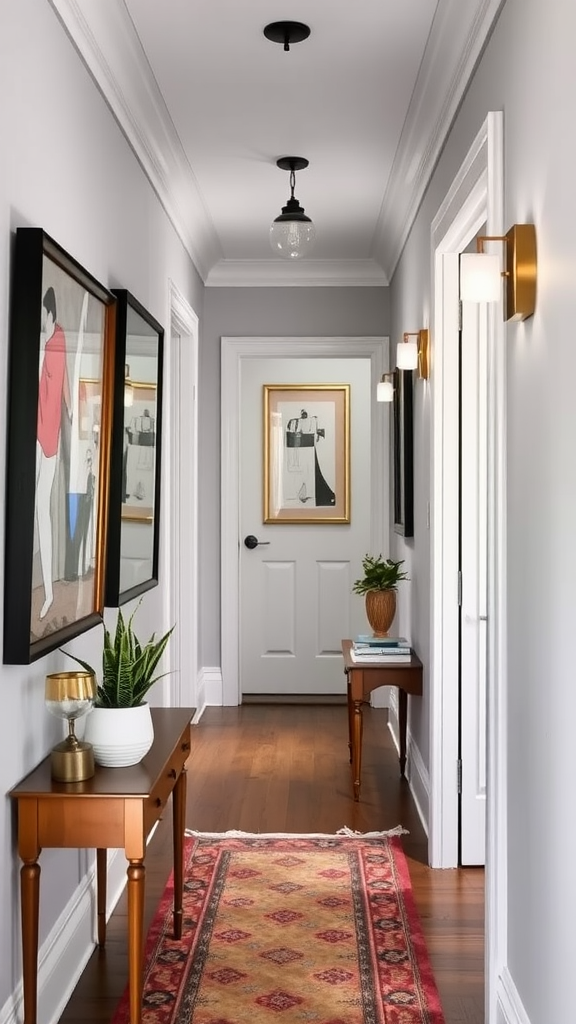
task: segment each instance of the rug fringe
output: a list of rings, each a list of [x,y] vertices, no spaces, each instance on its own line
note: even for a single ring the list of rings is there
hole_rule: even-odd
[[[345,825],[335,833],[308,833],[304,834],[292,833],[254,833],[237,830],[228,830],[224,832],[203,832],[190,829],[185,830],[185,836],[196,838],[276,838],[334,838],[334,836],[344,836],[352,838],[377,838],[408,835],[409,831],[399,825],[391,829],[382,831],[362,832],[353,830]]]

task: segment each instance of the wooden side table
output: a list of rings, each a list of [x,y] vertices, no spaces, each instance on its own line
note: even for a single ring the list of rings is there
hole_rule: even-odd
[[[127,859],[128,896],[130,1024],[140,1024],[143,986],[143,923],[146,839],[173,791],[174,882],[174,935],[179,939],[182,929],[183,849],[186,797],[186,761],[190,752],[190,725],[195,708],[154,708],[152,712],[155,742],[140,764],[125,768],[106,768],[98,766],[92,778],[80,783],[60,783],[52,780],[49,756],[9,793],[18,804],[18,852],[22,861],[21,882],[24,1009],[24,1024],[37,1024],[37,973],[40,867],[38,861],[42,848],[97,848],[97,932],[99,945],[104,945],[106,934],[106,848],[123,848]]]
[[[347,687],[350,759],[352,766],[354,797],[355,801],[359,800],[360,791],[363,720],[362,706],[372,691],[380,686],[396,686],[399,692],[400,772],[404,776],[406,760],[407,703],[408,694],[421,696],[423,665],[412,648],[410,661],[390,665],[361,663],[353,661],[350,655],[352,640],[346,639],[341,641],[344,660],[344,669],[347,679]]]

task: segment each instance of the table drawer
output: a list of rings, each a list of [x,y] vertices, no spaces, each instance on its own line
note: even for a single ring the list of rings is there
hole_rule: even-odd
[[[183,770],[190,752],[190,743],[188,737],[184,737],[174,750],[163,772],[157,781],[148,799],[148,806],[159,814],[164,808],[180,774]]]

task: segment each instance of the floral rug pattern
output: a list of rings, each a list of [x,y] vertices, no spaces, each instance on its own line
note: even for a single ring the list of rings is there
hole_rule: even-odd
[[[172,937],[172,878],[168,884],[146,939],[143,1024],[445,1024],[411,892],[409,873],[398,837],[335,836],[194,836],[186,839],[185,857],[183,937],[177,942]],[[126,992],[113,1019],[113,1024],[129,1024],[128,998]]]

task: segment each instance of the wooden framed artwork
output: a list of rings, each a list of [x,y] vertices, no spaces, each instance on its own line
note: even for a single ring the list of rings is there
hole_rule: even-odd
[[[106,606],[119,606],[158,584],[162,400],[163,328],[128,290],[114,289],[117,302],[116,321],[116,360],[115,369],[107,568],[106,577]]]
[[[3,663],[28,664],[103,620],[114,352],[115,297],[40,228],[20,228],[16,232],[11,310],[6,500],[4,635]]]
[[[394,505],[394,530],[406,537],[413,537],[413,370],[395,370],[393,406],[393,465],[394,485],[393,489]]]
[[[346,384],[264,384],[264,523],[325,523],[345,524],[350,522],[350,387]]]

